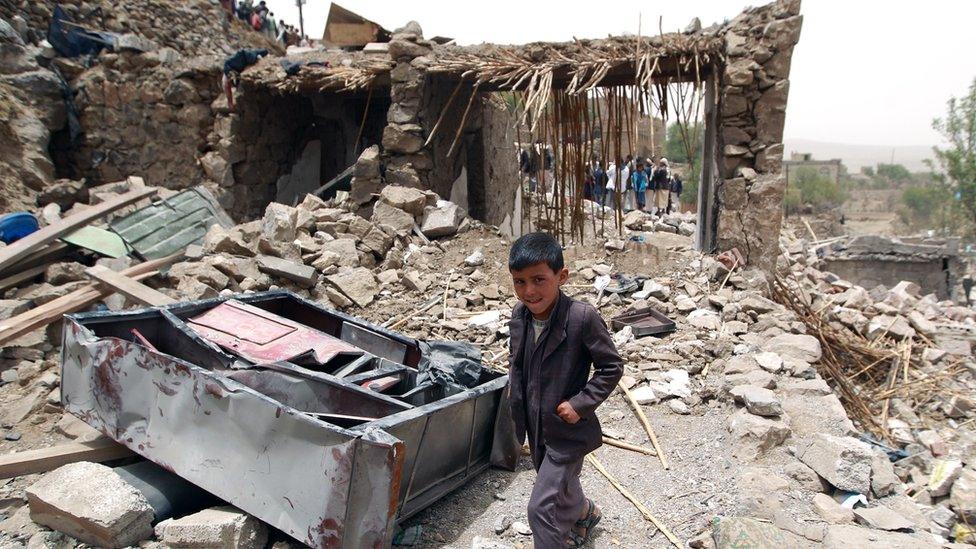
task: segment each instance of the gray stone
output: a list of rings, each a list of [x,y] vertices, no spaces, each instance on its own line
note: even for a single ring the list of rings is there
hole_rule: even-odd
[[[729,430],[735,442],[734,455],[741,458],[754,459],[784,442],[790,436],[791,431],[787,423],[778,419],[771,419],[754,415],[742,408],[730,417]]]
[[[877,497],[884,497],[895,493],[899,491],[901,485],[901,481],[895,473],[893,465],[886,454],[879,453],[875,453],[872,460],[871,491]]]
[[[392,228],[398,233],[402,235],[409,234],[413,229],[415,222],[414,217],[409,213],[390,205],[385,202],[375,202],[373,212],[371,218],[372,223],[376,225],[387,225]]]
[[[870,489],[870,483],[872,452],[865,443],[850,437],[841,437],[818,433],[803,440],[798,444],[797,457],[832,485],[840,489],[866,495]]]
[[[885,507],[857,508],[853,512],[858,523],[877,529],[892,531],[908,529],[913,528],[914,524],[909,520],[903,516]]]
[[[738,302],[743,311],[754,311],[760,314],[768,313],[774,310],[778,307],[776,303],[768,299],[756,294],[750,294]]]
[[[823,541],[823,549],[940,549],[940,544],[933,541],[931,537],[924,534],[907,534],[883,531],[852,525],[830,525]]]
[[[783,412],[781,404],[773,391],[764,388],[748,385],[741,385],[734,388],[730,391],[736,402],[743,404],[750,413],[761,416],[780,416]]]
[[[379,200],[399,209],[411,214],[416,217],[423,215],[426,202],[426,195],[420,190],[415,188],[392,185],[388,185],[381,190]]]
[[[295,208],[278,203],[272,202],[267,207],[262,222],[262,233],[269,240],[273,242],[290,242],[296,239],[296,227],[297,219]]]
[[[254,255],[254,252],[247,244],[242,233],[235,228],[227,229],[217,224],[213,224],[208,230],[203,240],[202,246],[205,253],[224,253],[249,257]]]
[[[931,467],[931,471],[927,485],[929,493],[932,497],[938,497],[948,495],[952,486],[962,473],[963,469],[963,465],[962,461],[955,459],[939,459],[932,462]]]
[[[360,258],[354,240],[347,238],[341,238],[326,242],[321,245],[322,257],[327,253],[335,254],[339,257],[334,263],[342,267],[358,267],[360,264]],[[318,264],[314,265],[319,268]]]
[[[89,462],[80,462],[63,466],[49,473],[26,490],[32,520],[90,544],[110,548],[119,548],[135,544],[152,536],[153,510],[143,494],[125,481],[109,467]]]
[[[916,332],[905,318],[900,316],[880,315],[872,318],[868,326],[866,336],[870,339],[876,339],[880,337],[888,337],[900,340],[913,338]]]
[[[814,510],[827,522],[831,524],[847,524],[853,522],[854,518],[854,514],[852,510],[842,506],[827,494],[817,493],[813,498],[812,502]]]
[[[30,303],[28,300],[10,299],[0,299],[0,320],[4,320],[25,312],[30,308]]]
[[[641,386],[631,391],[632,395],[638,404],[654,404],[660,401],[661,397],[657,394],[651,386]]]
[[[177,519],[168,519],[156,525],[156,536],[168,547],[219,549],[263,549],[267,543],[268,537],[267,527],[259,520],[233,507],[226,506],[206,509]]]
[[[494,531],[496,535],[500,535],[504,533],[511,525],[513,521],[509,515],[502,514],[497,517],[494,523]]]
[[[360,307],[365,307],[371,303],[379,291],[379,286],[370,270],[363,267],[358,267],[327,277],[329,281],[347,297]]]
[[[318,275],[314,267],[301,264],[275,257],[260,255],[256,258],[259,269],[264,272],[291,280],[305,287],[312,287],[317,283]]]
[[[819,360],[822,355],[822,350],[820,342],[814,336],[795,334],[781,334],[766,341],[761,345],[764,350],[775,352],[784,358],[789,357],[797,359],[809,363],[813,363]]]
[[[382,140],[383,148],[388,152],[406,154],[416,153],[422,149],[424,144],[424,140],[421,136],[419,131],[414,130],[415,125],[411,124],[388,124],[384,129]]]
[[[716,549],[737,549],[741,548],[760,549],[801,548],[810,547],[812,544],[806,540],[792,533],[788,532],[768,523],[751,518],[741,517],[718,517],[714,520],[712,533]]]
[[[950,493],[949,503],[960,518],[970,523],[976,522],[976,470],[968,468],[963,470],[959,477],[953,484]]]
[[[436,207],[428,207],[425,211],[421,230],[426,237],[431,238],[436,238],[446,236],[450,236],[456,233],[459,225],[464,216],[463,211],[454,203],[446,201],[440,201]]]

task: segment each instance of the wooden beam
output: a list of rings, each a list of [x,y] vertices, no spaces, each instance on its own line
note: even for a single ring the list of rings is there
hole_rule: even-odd
[[[17,452],[0,456],[0,480],[24,475],[47,472],[67,464],[84,461],[97,462],[102,462],[129,457],[135,455],[132,451],[107,437],[100,437],[92,441],[67,443],[47,448]]]
[[[155,195],[158,191],[153,188],[142,188],[134,190],[102,203],[88,208],[64,218],[61,222],[47,226],[19,240],[0,250],[0,272],[9,268],[41,247],[55,240],[112,212],[141,200]]]
[[[25,281],[33,278],[45,272],[47,265],[40,265],[28,269],[16,274],[7,277],[0,280],[0,290],[4,290],[10,287],[19,285]]]
[[[86,269],[86,274],[103,285],[139,303],[152,306],[162,306],[177,302],[173,298],[104,266],[96,265]]]
[[[69,245],[61,241],[57,241],[51,243],[36,250],[19,260],[9,268],[0,271],[0,276],[9,277],[19,273],[27,269],[39,266],[45,266],[58,260],[65,256],[69,251]]]
[[[64,314],[79,311],[111,293],[93,283],[30,310],[0,322],[0,346],[16,338],[35,329],[45,326],[60,319]],[[141,280],[158,273],[157,269],[170,264],[182,258],[183,254],[179,253],[167,257],[142,263],[123,270],[121,274],[136,280]]]

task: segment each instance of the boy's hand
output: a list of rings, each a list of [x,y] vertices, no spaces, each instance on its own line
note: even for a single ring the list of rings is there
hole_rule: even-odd
[[[556,410],[556,414],[565,422],[571,424],[575,424],[581,419],[575,410],[567,401],[564,401],[559,404]]]

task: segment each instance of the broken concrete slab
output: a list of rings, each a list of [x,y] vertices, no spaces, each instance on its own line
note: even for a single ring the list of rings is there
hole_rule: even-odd
[[[259,269],[263,272],[291,280],[307,288],[312,287],[316,284],[318,277],[316,269],[312,266],[308,266],[272,256],[258,255],[256,258]]]
[[[712,533],[716,549],[732,549],[744,547],[763,549],[781,548],[785,547],[796,548],[813,547],[813,543],[790,532],[781,529],[769,523],[746,517],[717,517],[714,522]]]
[[[941,546],[930,537],[924,534],[911,534],[882,531],[853,525],[830,525],[823,541],[823,549],[849,549],[853,548],[868,549],[937,549]]]
[[[817,493],[813,498],[812,503],[814,510],[827,522],[831,524],[847,524],[853,522],[854,518],[854,514],[852,510],[842,506],[831,497],[823,493]]]
[[[912,522],[903,516],[883,506],[878,507],[858,508],[853,510],[854,516],[858,523],[881,530],[894,531],[911,529],[915,526]]]
[[[976,520],[976,471],[972,468],[968,468],[963,470],[958,479],[954,482],[950,491],[950,496],[949,501],[950,505],[960,518],[971,523]]]
[[[868,445],[851,437],[842,437],[818,433],[803,440],[798,444],[797,457],[832,485],[843,490],[864,494],[870,490],[870,482],[872,453]]]
[[[206,509],[177,519],[168,519],[159,523],[155,528],[156,536],[168,547],[210,549],[262,549],[267,545],[268,531],[264,523],[231,506],[224,506]]]
[[[31,519],[37,523],[67,534],[87,543],[113,549],[133,545],[152,536],[153,510],[145,496],[111,469],[103,465],[87,462],[80,462],[63,466],[49,473],[26,490]]]

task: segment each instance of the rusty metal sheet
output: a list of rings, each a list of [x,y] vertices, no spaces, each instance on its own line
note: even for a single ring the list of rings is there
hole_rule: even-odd
[[[379,393],[360,386],[363,381],[396,375],[402,380],[392,393],[417,389],[419,346],[416,341],[282,291],[235,296],[241,303],[340,338],[346,322],[407,347],[406,364],[396,364],[372,354],[375,368],[342,378],[285,361],[240,367],[239,360],[200,336],[187,322],[229,301],[223,298],[134,311],[85,313],[66,316],[62,352],[62,401],[66,410],[125,446],[312,547],[388,547],[397,524],[488,468],[496,412],[508,376],[485,372],[473,389],[450,387],[431,392],[431,400],[409,401],[401,396]],[[252,335],[257,340],[285,332],[279,329]]]
[[[294,361],[303,362],[310,360],[319,365],[325,365],[339,356],[359,357],[364,352],[354,345],[274,314],[235,300],[229,300],[191,319],[187,324],[202,337],[239,356],[256,363],[283,361]]]

